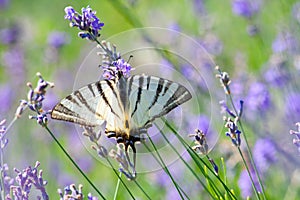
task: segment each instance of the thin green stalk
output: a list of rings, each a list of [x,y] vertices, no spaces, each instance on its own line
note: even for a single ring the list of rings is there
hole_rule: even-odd
[[[266,200],[265,191],[264,187],[262,183],[262,181],[258,172],[257,166],[256,165],[253,159],[253,158],[249,143],[248,142],[247,135],[244,129],[240,118],[238,121],[238,125],[239,125],[243,134],[242,134],[244,138],[246,145],[247,151],[249,155],[251,165],[253,166],[255,173],[258,179],[259,184],[262,190],[262,193],[264,200]],[[236,108],[233,102],[232,96],[229,93],[229,98],[232,106],[235,112],[236,116],[238,115],[237,109]],[[244,162],[245,166],[247,166],[246,162]],[[248,173],[250,177],[250,172],[248,172]],[[256,190],[258,189],[254,188],[255,192]],[[254,184],[253,182],[252,184]],[[243,159],[244,161],[244,158]]]
[[[259,194],[255,186],[255,184],[252,176],[251,175],[250,169],[249,168],[245,160],[241,150],[239,146],[238,149],[238,150],[242,158],[243,162],[245,166],[249,177],[250,177],[251,183],[256,195],[257,199],[261,199],[260,198]]]
[[[133,195],[126,184],[125,183],[121,178],[117,172],[114,168],[112,164],[108,158],[106,156],[106,160],[109,164],[111,168],[114,172],[115,174],[121,182],[125,188],[128,192],[132,199],[135,199]]]
[[[137,181],[136,178],[134,181],[135,183],[145,195],[149,200],[151,200],[150,196],[148,195]]]
[[[5,200],[5,195],[4,180],[3,181],[4,175],[3,167],[4,165],[4,155],[3,148],[0,148],[0,164],[1,168],[0,175],[1,176],[0,179],[1,195],[1,199]],[[12,126],[17,119],[17,117],[14,117],[14,118],[6,128],[5,133],[9,132],[8,131]]]
[[[215,174],[214,170],[211,169],[207,164],[207,163],[202,160],[199,156],[184,140],[178,133],[168,122],[166,119],[162,118],[162,119],[167,126],[176,136],[185,147],[191,155],[197,156],[198,160],[194,160],[196,162],[200,165],[201,164],[197,161],[200,160],[201,162],[201,163],[205,165],[220,182],[228,193],[235,199],[236,199],[235,195],[229,189],[225,183],[224,185],[224,183],[220,177]]]
[[[98,189],[91,181],[87,176],[76,163],[66,150],[64,148],[54,135],[51,131],[46,124],[43,124],[43,126],[51,136],[59,147],[68,158],[71,162],[77,169],[80,173],[93,188],[98,194],[102,199],[106,199],[103,195]]]
[[[177,150],[168,139],[162,131],[161,130],[161,134],[163,137],[171,147],[181,160],[186,166],[194,176],[200,183],[205,190],[208,191],[208,189],[202,181],[197,175],[196,173],[191,167],[181,156]],[[210,193],[208,194],[210,194],[212,198],[214,198],[212,194]],[[158,125],[154,123],[156,126]]]
[[[119,188],[121,177],[122,173],[120,171],[119,176],[116,187],[114,195],[114,198],[112,199],[116,200]]]
[[[154,149],[158,157],[158,158],[154,155],[150,148],[144,143],[143,143],[144,145],[147,149],[152,155],[155,159],[161,166],[168,175],[169,176],[171,180],[178,192],[181,198],[181,199],[185,199],[184,198],[181,192],[183,192],[187,198],[188,198],[188,197],[181,188],[176,182],[168,169],[160,155],[157,150],[152,140],[149,136],[148,134],[148,138]],[[159,161],[158,159],[159,157]]]

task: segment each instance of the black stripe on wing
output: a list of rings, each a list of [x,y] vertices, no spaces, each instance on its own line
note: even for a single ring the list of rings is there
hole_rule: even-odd
[[[132,113],[131,114],[131,118],[137,110],[138,104],[140,103],[142,91],[143,88],[144,76],[140,76],[139,79],[139,85],[137,95],[137,99],[135,103],[135,107]]]
[[[192,98],[192,97],[189,91],[184,87],[180,85],[179,84],[176,90],[168,100],[163,107],[162,111],[159,114],[152,116],[152,118],[145,122],[144,126],[151,124],[154,120],[155,119],[164,115],[165,115],[178,106]]]
[[[86,119],[82,118],[79,114],[71,110],[65,106],[61,103],[58,103],[53,109],[51,113],[51,118],[59,120],[62,120],[71,122],[86,126],[91,126],[93,127],[97,125],[98,124],[96,124],[86,121]]]
[[[150,110],[156,103],[162,91],[164,83],[165,83],[165,80],[161,78],[159,78],[159,79],[156,90],[155,95],[152,101],[151,105],[149,105],[148,110]]]
[[[115,112],[110,104],[104,91],[103,90],[102,85],[101,87],[101,82],[96,82],[98,83],[95,83],[99,93],[106,104],[110,109],[112,113],[118,117],[120,119],[121,119],[119,115]],[[113,89],[109,87],[112,91],[113,93],[114,91]]]

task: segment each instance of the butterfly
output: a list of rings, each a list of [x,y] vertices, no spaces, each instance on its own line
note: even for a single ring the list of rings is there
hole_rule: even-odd
[[[117,142],[124,144],[125,150],[128,156],[128,147],[130,147],[135,155],[136,152],[135,143],[141,141],[141,134],[147,133],[148,128],[152,126],[152,123],[155,119],[165,115],[178,106],[192,98],[191,93],[183,86],[175,82],[165,79],[153,76],[141,75],[135,75],[127,78],[123,76],[117,79],[108,80],[104,80],[92,83],[77,90],[65,98],[52,109],[51,117],[54,119],[67,121],[79,124],[88,127],[94,127],[99,126],[106,122],[105,133],[108,138],[115,138]],[[134,157],[135,164],[135,156]]]

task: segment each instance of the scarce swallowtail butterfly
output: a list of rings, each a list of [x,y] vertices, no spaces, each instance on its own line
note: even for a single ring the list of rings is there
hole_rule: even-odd
[[[155,119],[168,113],[179,105],[187,101],[192,97],[189,91],[183,86],[177,83],[161,78],[153,76],[141,75],[136,75],[126,78],[122,76],[112,80],[105,80],[92,83],[75,91],[64,99],[53,108],[51,115],[53,119],[63,120],[79,124],[83,126],[94,127],[102,124],[106,121],[105,133],[108,138],[115,138],[118,143],[123,143],[128,156],[128,147],[130,146],[134,154],[134,164],[136,150],[135,143],[141,140],[140,135],[145,133]]]

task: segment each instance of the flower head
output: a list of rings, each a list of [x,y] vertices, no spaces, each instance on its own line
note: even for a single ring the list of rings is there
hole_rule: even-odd
[[[44,200],[48,200],[50,198],[49,197],[46,191],[45,186],[47,185],[47,181],[44,181],[42,175],[42,170],[38,171],[37,167],[38,168],[40,164],[38,160],[33,168],[30,166],[25,169],[21,171],[17,169],[14,169],[17,174],[15,180],[18,185],[12,185],[11,188],[13,196],[17,199],[29,199],[29,195],[33,186],[38,190],[39,190]],[[41,199],[40,195],[36,198]]]
[[[13,44],[17,42],[19,38],[20,34],[20,27],[18,25],[14,25],[10,27],[5,29],[0,30],[0,41],[4,44]]]
[[[78,187],[78,190],[75,185],[76,184],[72,184],[70,185],[69,185],[64,188],[64,192],[63,193],[61,189],[58,189],[59,197],[60,195],[60,200],[83,200],[84,198],[83,191],[82,193],[83,185],[80,184]],[[98,200],[98,198],[96,197],[94,197],[89,193],[87,197],[88,200]]]
[[[68,38],[66,34],[67,33],[55,31],[53,32],[51,32],[48,36],[48,40],[47,38],[48,45],[56,49],[58,49],[62,47],[66,44],[68,43]]]
[[[192,150],[199,151],[201,154],[206,155],[207,155],[208,151],[208,146],[206,140],[206,136],[202,130],[196,129],[195,132],[195,134],[192,134],[188,135],[194,137],[196,146],[195,144],[192,148],[194,149]]]
[[[287,117],[288,117],[293,120],[298,118],[300,115],[300,93],[296,92],[292,92],[286,96],[285,103],[285,110]]]
[[[94,11],[88,6],[86,8],[82,8],[81,13],[81,14],[74,10],[74,8],[70,6],[69,6],[65,8],[65,14],[66,12],[65,19],[66,19],[70,21],[70,26],[72,27],[76,27],[82,31],[84,31],[79,33],[80,38],[85,38],[93,41],[97,39],[96,38],[100,36],[99,32],[105,24],[102,21],[101,23],[99,19],[96,15],[96,12]]]
[[[119,161],[120,166],[119,171],[124,174],[127,178],[129,180],[134,180],[136,177],[136,172],[134,164],[132,163],[131,162],[127,153],[124,153],[124,149],[121,147],[123,146],[122,144],[118,144],[117,146],[117,150],[116,152],[113,148],[109,153],[110,157],[114,158],[118,163]]]
[[[265,138],[264,138],[256,141],[256,142],[253,149],[253,158],[257,167],[261,172],[265,172],[269,167],[270,165],[276,161],[276,148],[274,143],[271,139]]]
[[[230,94],[231,93],[230,90],[229,85],[231,81],[228,73],[226,72],[221,71],[221,68],[220,70],[219,66],[214,67],[216,68],[216,70],[220,73],[215,76],[218,78],[219,78],[220,82],[223,87],[226,94]]]
[[[125,77],[129,77],[130,75],[131,70],[133,70],[133,69],[129,63],[127,62],[122,58],[121,59],[121,54],[116,50],[116,46],[111,47],[110,43],[106,42],[107,41],[102,41],[102,46],[100,47],[104,50],[103,51],[98,53],[102,55],[102,65],[99,67],[102,67],[103,71],[103,78],[107,80],[109,80],[119,78],[122,76]]]
[[[256,83],[251,84],[248,94],[246,98],[247,108],[251,109],[253,111],[261,111],[263,112],[269,109],[271,105],[271,99],[270,94],[266,85],[260,82],[256,82]]]
[[[232,9],[235,14],[246,18],[250,18],[256,13],[259,11],[261,4],[261,0],[233,0],[232,5]]]
[[[290,134],[295,135],[295,139],[294,137],[293,142],[295,144],[298,149],[299,153],[300,151],[300,122],[297,122],[296,125],[298,128],[298,130],[297,131],[291,130],[290,129]]]

